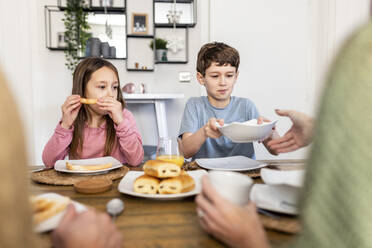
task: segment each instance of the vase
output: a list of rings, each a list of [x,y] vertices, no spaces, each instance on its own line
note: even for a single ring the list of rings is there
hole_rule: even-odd
[[[89,56],[95,57],[99,57],[101,54],[101,42],[99,38],[92,37],[88,39],[86,46],[86,57],[91,57]]]
[[[111,46],[109,47],[110,51],[109,49],[110,57],[111,58],[116,58],[116,47],[115,46]]]
[[[106,58],[110,58],[110,47],[108,42],[102,42],[101,45],[101,52],[103,57]]]
[[[167,50],[163,49],[156,49],[156,61],[167,61]]]

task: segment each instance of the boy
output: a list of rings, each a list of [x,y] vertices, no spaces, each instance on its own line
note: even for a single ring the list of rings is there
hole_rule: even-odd
[[[186,104],[181,124],[179,135],[182,139],[184,158],[213,158],[240,155],[246,156],[255,159],[254,147],[252,143],[234,143],[229,139],[221,134],[216,125],[216,121],[222,126],[224,122],[229,123],[234,122],[244,122],[251,119],[258,119],[259,123],[263,121],[263,117],[259,117],[259,113],[253,102],[248,99],[231,96],[233,88],[239,74],[238,68],[240,61],[239,54],[237,50],[223,43],[217,42],[205,44],[199,51],[197,61],[197,81],[206,88],[207,93],[207,97],[196,97],[190,98]],[[265,145],[270,138],[264,141]],[[267,148],[272,154],[275,154]]]

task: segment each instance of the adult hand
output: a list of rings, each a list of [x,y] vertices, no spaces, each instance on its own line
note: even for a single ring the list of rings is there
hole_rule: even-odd
[[[223,126],[224,124],[224,120],[222,119],[211,118],[204,127],[204,133],[206,137],[215,138],[219,138],[222,134],[219,130],[216,125],[216,122],[218,122],[220,126]]]
[[[281,116],[286,116],[290,118],[293,123],[292,127],[286,133],[283,137],[269,141],[267,144],[269,148],[277,153],[284,153],[294,151],[300,148],[308,145],[312,140],[312,132],[314,124],[314,120],[310,117],[303,113],[297,111],[291,110],[276,110],[276,113]]]
[[[67,97],[61,109],[62,109],[62,120],[61,124],[63,128],[68,129],[70,129],[76,119],[80,109],[82,105],[80,102],[80,96],[78,95],[72,95]]]
[[[99,98],[97,102],[97,104],[100,108],[102,110],[107,111],[110,117],[116,125],[119,125],[124,119],[123,113],[122,104],[114,98],[109,96],[107,97]]]
[[[269,148],[268,144],[270,141],[279,137],[279,135],[274,126],[271,135],[264,140],[262,142],[266,148],[269,152],[270,154],[274,155],[278,155],[278,153],[270,147]],[[262,116],[260,116],[257,120],[257,124],[263,124],[265,122],[270,122],[272,121]]]
[[[219,195],[210,183],[209,179],[205,175],[202,179],[202,191],[196,198],[197,210],[199,217],[199,222],[204,230],[216,238],[233,247],[243,247],[247,248],[260,247],[262,248],[269,247],[265,232],[257,214],[255,205],[251,202],[243,207],[236,205]]]
[[[59,225],[52,235],[52,241],[53,247],[60,248],[108,248],[116,248],[122,246],[122,237],[108,215],[104,213],[98,213],[93,210],[88,210],[81,213],[77,213],[73,205],[70,204],[67,209],[66,213],[62,219]]]

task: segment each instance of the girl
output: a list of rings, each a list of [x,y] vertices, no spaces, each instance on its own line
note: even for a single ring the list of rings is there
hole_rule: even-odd
[[[44,164],[49,168],[53,167],[56,161],[65,158],[68,154],[70,159],[82,159],[106,156],[111,156],[119,160],[122,164],[138,165],[142,162],[143,154],[142,140],[137,128],[134,118],[131,112],[124,108],[125,104],[121,91],[118,73],[117,69],[109,62],[100,58],[95,57],[85,59],[79,63],[73,74],[73,84],[72,95],[68,96],[62,107],[62,118],[57,126],[53,135],[45,146],[42,157]],[[87,102],[81,98],[97,99],[96,103],[92,104],[83,104],[80,102]]]

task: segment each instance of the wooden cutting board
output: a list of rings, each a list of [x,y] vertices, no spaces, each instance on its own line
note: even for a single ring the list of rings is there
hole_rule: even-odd
[[[91,194],[104,192],[110,190],[112,186],[112,180],[105,178],[94,178],[92,179],[88,179],[79,181],[74,184],[74,189],[78,192],[80,193]]]

